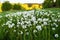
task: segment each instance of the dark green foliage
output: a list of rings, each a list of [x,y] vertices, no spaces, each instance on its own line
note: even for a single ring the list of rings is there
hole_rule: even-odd
[[[58,8],[59,7],[60,9],[60,0],[56,0],[56,4]]]
[[[45,0],[43,4],[43,7],[46,8],[51,8],[55,7],[60,8],[60,0],[56,0],[54,3],[54,0]]]
[[[3,3],[2,6],[2,11],[8,11],[12,9],[12,5],[7,1]]]
[[[46,8],[51,8],[52,4],[52,1],[50,0],[45,0],[43,4],[43,7]]]
[[[21,10],[21,6],[18,4],[14,4],[13,6],[13,10]]]

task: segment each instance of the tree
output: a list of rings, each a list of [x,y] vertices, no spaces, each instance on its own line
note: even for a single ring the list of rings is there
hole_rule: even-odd
[[[54,7],[54,3],[55,4],[53,0],[45,0],[43,4],[44,9],[45,8],[49,8]]]
[[[60,0],[56,0],[56,3],[57,7],[60,7]]]
[[[2,7],[2,11],[8,11],[12,9],[12,5],[8,2],[10,1],[7,1],[3,3],[1,9]]]
[[[13,6],[13,10],[21,10],[21,6],[18,4],[14,4]]]

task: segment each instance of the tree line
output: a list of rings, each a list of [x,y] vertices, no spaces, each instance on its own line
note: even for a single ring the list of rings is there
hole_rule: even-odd
[[[24,7],[23,9],[19,3],[17,4],[12,5],[12,4],[8,2],[10,1],[5,1],[7,2],[2,3],[2,8],[1,6],[2,11],[6,11],[13,10],[25,10]],[[60,0],[45,0],[43,4],[42,3],[43,7],[44,8],[60,8]]]
[[[17,4],[12,5],[9,1],[4,1],[6,2],[2,3],[2,8],[1,6],[2,11],[6,11],[15,10],[22,10],[22,7],[19,3]]]

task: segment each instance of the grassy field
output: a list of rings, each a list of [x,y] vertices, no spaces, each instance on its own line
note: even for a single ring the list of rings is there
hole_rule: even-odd
[[[60,10],[59,12],[60,9],[52,9],[54,10],[50,9],[44,9],[40,10],[36,10],[24,11],[10,11],[2,12],[0,15],[0,40],[60,40]]]

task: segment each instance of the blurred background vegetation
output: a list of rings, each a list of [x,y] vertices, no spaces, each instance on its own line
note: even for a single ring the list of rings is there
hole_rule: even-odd
[[[36,10],[40,9],[51,8],[60,8],[60,0],[45,0],[44,3],[40,4],[36,3],[38,4],[32,4],[34,5],[30,4],[26,4],[16,3],[18,4],[14,3],[15,4],[9,3],[9,1],[5,1],[4,3],[0,3],[0,12],[4,11],[17,10],[27,10],[38,9]]]
[[[45,0],[43,4],[43,8],[60,8],[60,0]]]

